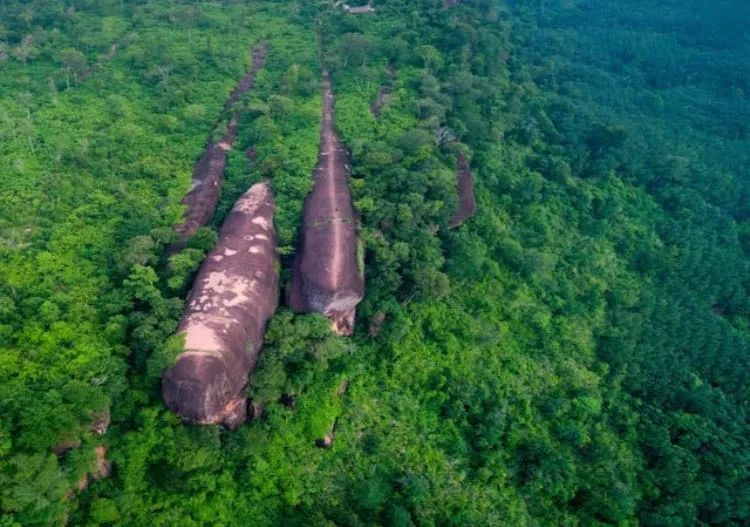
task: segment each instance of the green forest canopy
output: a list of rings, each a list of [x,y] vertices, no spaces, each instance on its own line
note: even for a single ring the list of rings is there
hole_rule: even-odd
[[[740,526],[750,524],[750,300],[750,68],[749,5],[735,1],[600,0],[489,1],[380,0],[374,13],[348,16],[332,2],[111,0],[5,0],[0,8],[0,526],[22,525],[501,525]],[[270,178],[276,195],[284,279],[296,244],[302,201],[310,188],[317,154],[322,66],[333,74],[339,132],[351,151],[352,182],[365,248],[367,287],[354,339],[333,337],[324,318],[280,309],[270,324],[260,364],[251,377],[249,395],[265,414],[236,431],[185,426],[162,405],[158,381],[175,354],[173,334],[192,277],[234,200],[254,181]],[[243,106],[238,146],[231,152],[216,220],[168,263],[166,252],[194,164],[212,130],[226,122],[223,103],[250,61],[249,50],[261,39],[269,42],[269,56]],[[455,156],[459,149],[471,159],[477,195],[478,214],[456,231],[446,228],[455,207]],[[93,471],[98,445],[106,445],[112,475],[77,491],[82,476]],[[383,85],[391,94],[377,119],[370,109]],[[329,451],[313,446],[335,424],[335,442]],[[101,437],[91,428],[109,415],[113,422]]]

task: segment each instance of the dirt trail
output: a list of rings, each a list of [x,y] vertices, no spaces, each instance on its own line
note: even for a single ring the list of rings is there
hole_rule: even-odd
[[[348,184],[349,178],[348,152],[335,131],[334,115],[334,103],[328,72],[323,72],[323,101],[319,158],[314,174],[314,188],[305,201],[304,207],[301,249],[295,258],[292,283],[289,296],[290,307],[299,312],[320,312],[331,318],[334,332],[347,335],[352,333],[356,306],[364,295],[364,281],[361,266],[357,258],[357,217],[354,209]]]
[[[174,227],[179,237],[179,241],[171,247],[170,252],[176,252],[183,248],[186,241],[190,239],[200,227],[207,225],[211,220],[215,211],[223,181],[226,164],[227,154],[234,146],[239,118],[239,111],[235,110],[227,127],[227,131],[219,141],[215,142],[211,139],[207,142],[204,152],[196,164],[193,171],[193,182],[191,188],[182,201],[186,208],[182,223]],[[267,52],[267,45],[264,41],[257,44],[253,50],[250,68],[231,93],[225,105],[225,111],[230,111],[241,97],[252,89],[255,75],[263,65]]]
[[[464,153],[459,151],[457,155],[457,181],[458,209],[451,219],[449,224],[450,228],[455,228],[474,215],[476,210],[476,205],[474,193],[473,178],[468,161]]]

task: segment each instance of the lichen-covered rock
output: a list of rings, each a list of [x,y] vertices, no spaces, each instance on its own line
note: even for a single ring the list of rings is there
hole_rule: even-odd
[[[163,377],[163,394],[166,404],[186,421],[198,424],[222,424],[233,429],[247,418],[247,401],[242,392],[248,382],[248,374],[257,361],[267,321],[276,309],[278,298],[278,272],[277,239],[273,225],[274,203],[272,193],[267,182],[255,185],[238,200],[222,227],[218,244],[203,264],[195,280],[178,333],[185,336],[184,351]]]
[[[293,279],[289,300],[291,308],[299,312],[320,312],[331,318],[333,331],[347,336],[353,332],[356,305],[362,300],[364,293],[363,265],[358,255],[357,216],[352,204],[349,182],[348,152],[336,133],[333,118],[333,97],[331,93],[328,73],[324,71],[323,114],[321,129],[321,141],[318,165],[315,170],[313,190],[306,199],[303,213],[302,246],[294,262]]]

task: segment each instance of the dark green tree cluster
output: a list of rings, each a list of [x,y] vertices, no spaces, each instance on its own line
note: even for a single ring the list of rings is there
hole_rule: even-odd
[[[374,13],[350,15],[333,2],[34,2],[33,7],[9,0],[0,6],[0,326],[0,523],[11,525],[293,525],[740,526],[750,523],[750,325],[750,180],[748,8],[739,2],[587,1],[380,0]],[[186,426],[164,408],[158,389],[161,374],[183,347],[173,334],[193,273],[215,241],[217,229],[235,199],[253,182],[266,178],[274,184],[284,280],[298,241],[301,208],[317,158],[321,67],[332,73],[338,128],[351,153],[351,185],[360,217],[367,288],[353,339],[334,337],[320,315],[294,315],[282,306],[268,327],[266,345],[247,389],[257,418],[235,431]],[[240,102],[242,117],[215,221],[169,259],[165,253],[194,162],[221,113],[226,96],[247,65],[249,47],[267,39],[270,53],[250,95]],[[456,230],[448,227],[456,205],[456,153],[469,158],[475,180],[478,214]],[[94,445],[107,444],[113,475],[75,492],[80,476],[92,470]],[[101,437],[91,427],[108,412],[113,424]]]

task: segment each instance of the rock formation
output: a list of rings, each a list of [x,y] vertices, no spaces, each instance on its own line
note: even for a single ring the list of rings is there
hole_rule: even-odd
[[[237,202],[222,227],[218,244],[204,262],[196,278],[178,332],[185,337],[184,351],[164,376],[162,386],[164,399],[168,407],[187,421],[198,424],[222,424],[233,429],[243,422],[247,415],[247,400],[242,392],[248,381],[248,374],[256,363],[262,343],[266,322],[276,309],[278,298],[278,269],[277,242],[273,221],[275,205],[268,183],[258,183],[250,188]]]
[[[353,331],[356,306],[364,296],[363,264],[358,257],[357,216],[353,207],[348,183],[349,177],[348,152],[336,134],[333,116],[333,101],[328,73],[324,71],[323,88],[323,109],[319,158],[314,174],[315,183],[312,191],[305,200],[303,218],[301,250],[295,258],[289,304],[296,312],[320,312],[330,317],[334,332],[343,335],[350,335]]]
[[[371,319],[369,327],[369,335],[372,337],[376,337],[380,334],[383,325],[386,319],[386,315],[382,312],[377,312]]]
[[[92,415],[92,419],[89,425],[89,431],[96,436],[101,436],[106,433],[111,422],[111,416],[109,408],[105,408],[96,412]],[[81,442],[80,438],[72,439],[68,438],[59,440],[52,448],[52,451],[58,456],[62,456],[72,449],[81,447]]]
[[[389,64],[388,71],[389,85],[381,85],[377,97],[370,107],[371,112],[376,119],[379,119],[383,108],[388,104],[392,91],[392,85],[394,82],[396,73],[393,64]]]
[[[106,458],[107,450],[107,446],[103,445],[99,445],[94,448],[95,461],[91,469],[78,480],[76,487],[78,492],[82,492],[88,488],[92,481],[97,481],[108,478],[111,474],[112,470],[112,463]]]
[[[183,243],[193,236],[199,228],[208,224],[212,219],[220,193],[228,152],[232,147],[236,138],[237,120],[234,116],[227,127],[227,131],[218,143],[211,141],[207,143],[203,154],[195,166],[193,172],[193,182],[191,188],[182,201],[186,208],[183,222],[175,227],[181,243]]]
[[[325,435],[322,437],[315,440],[315,446],[326,449],[331,448],[334,442],[336,426],[338,422],[338,415],[330,425]],[[343,379],[336,390],[336,396],[340,398],[346,393],[349,387],[349,379]]]
[[[239,117],[239,112],[235,110],[228,124],[226,132],[218,143],[212,140],[208,141],[203,154],[195,165],[193,172],[193,182],[191,188],[182,201],[186,208],[182,223],[176,226],[175,230],[179,237],[179,241],[173,246],[171,252],[175,252],[182,248],[185,242],[192,237],[199,228],[208,224],[212,219],[218,200],[226,166],[227,155],[234,145]],[[251,67],[231,93],[225,105],[225,111],[230,111],[242,95],[252,89],[255,73],[262,67],[267,51],[267,45],[262,41],[254,48]]]
[[[469,164],[463,152],[459,151],[457,155],[457,184],[458,206],[457,210],[451,219],[449,224],[450,228],[455,228],[474,215],[476,210],[476,204],[474,195],[473,180],[473,176],[470,170]]]

